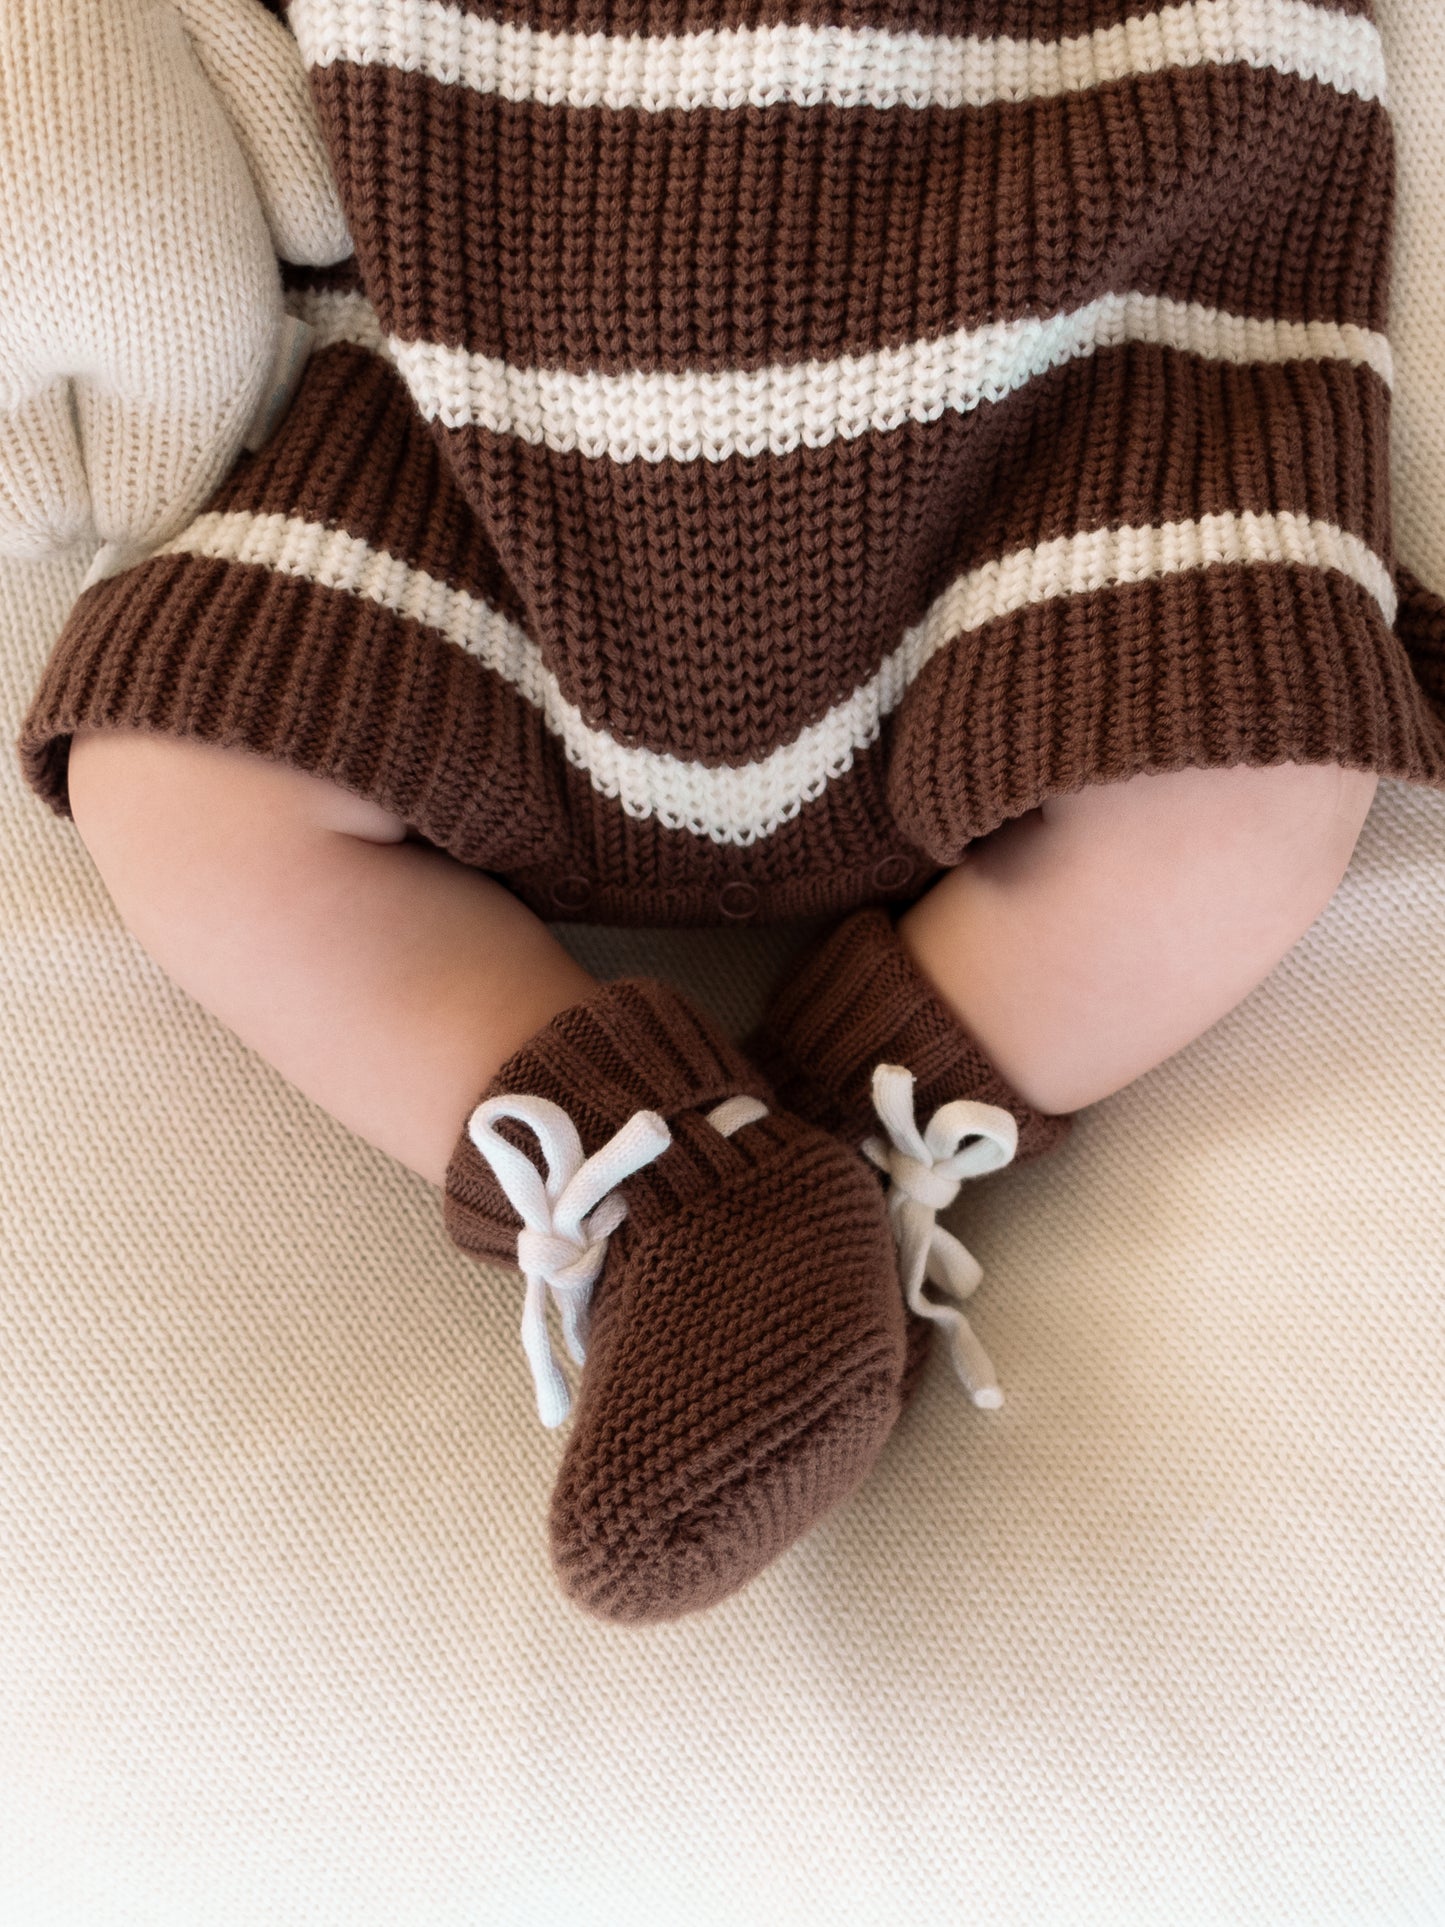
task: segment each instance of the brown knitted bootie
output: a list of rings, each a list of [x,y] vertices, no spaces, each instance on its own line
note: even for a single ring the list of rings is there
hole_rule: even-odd
[[[631,1622],[668,1619],[719,1601],[759,1571],[864,1480],[899,1412],[905,1324],[888,1217],[874,1176],[836,1137],[780,1108],[766,1080],[679,994],[654,980],[624,980],[560,1014],[505,1064],[470,1118],[446,1174],[444,1217],[453,1239],[470,1254],[520,1265],[528,1280],[523,1334],[545,1423],[560,1423],[569,1399],[546,1338],[546,1294],[557,1300],[569,1348],[584,1367],[573,1425],[549,1510],[552,1559],[567,1594],[596,1615]]]
[[[955,1301],[971,1293],[982,1272],[963,1247],[934,1221],[964,1179],[1042,1155],[1064,1141],[1073,1118],[1039,1113],[1013,1091],[905,951],[886,911],[869,908],[847,919],[789,975],[745,1049],[770,1077],[782,1105],[862,1151],[887,1176],[904,1290],[909,1304],[907,1354],[902,1394],[906,1404],[921,1375],[936,1326],[948,1330],[955,1367],[978,1405],[995,1406],[1002,1401],[991,1366]],[[925,1278],[947,1295],[942,1301],[924,1291]]]

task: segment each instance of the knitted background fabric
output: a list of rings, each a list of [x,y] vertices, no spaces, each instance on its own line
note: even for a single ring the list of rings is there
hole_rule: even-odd
[[[539,1530],[560,1442],[535,1425],[513,1276],[480,1277],[441,1234],[436,1193],[331,1124],[170,986],[125,935],[77,839],[0,765],[0,1913],[29,1927],[476,1927],[880,1926],[986,1917],[1010,1927],[1434,1927],[1445,1914],[1445,1474],[1440,1171],[1445,1160],[1445,796],[1386,783],[1338,899],[1267,986],[1190,1051],[1082,1118],[1063,1151],[961,1199],[952,1221],[988,1272],[971,1310],[1006,1380],[1010,1406],[993,1421],[969,1411],[938,1362],[868,1488],[833,1522],[714,1618],[639,1636],[588,1625],[554,1595]],[[1445,582],[1445,12],[1430,0],[1381,0],[1404,169],[1395,325],[1397,529],[1406,560]],[[741,1031],[797,937],[783,931],[578,932],[599,969],[667,969]],[[13,731],[80,579],[83,565],[0,572],[0,710]]]
[[[963,1196],[950,1222],[987,1271],[970,1312],[1008,1391],[1003,1414],[974,1413],[939,1357],[863,1492],[739,1597],[699,1620],[645,1632],[592,1625],[556,1594],[542,1527],[562,1441],[539,1426],[519,1339],[520,1281],[458,1257],[441,1231],[437,1193],[336,1127],[170,986],[124,934],[82,849],[5,768],[0,831],[0,1915],[31,1927],[558,1927],[883,1927],[984,1916],[1012,1927],[1433,1927],[1445,1913],[1445,1497],[1442,1164],[1445,1160],[1445,796],[1387,783],[1340,897],[1269,985],[1185,1055],[1081,1118],[1062,1151]],[[670,970],[741,1030],[790,932],[586,933],[596,968]],[[0,699],[14,719],[81,571],[4,574]]]
[[[1195,0],[1161,9],[1117,0],[839,0],[826,8],[681,4],[442,5],[436,0],[294,0],[290,10],[356,242],[356,280],[328,274],[295,296],[325,345],[280,432],[158,556],[85,596],[46,674],[22,744],[31,780],[62,809],[68,733],[82,720],[194,732],[324,772],[398,812],[431,841],[503,878],[541,913],[615,922],[714,922],[820,914],[914,895],[973,838],[1058,791],[1179,765],[1335,759],[1426,784],[1445,783],[1445,692],[1436,633],[1399,632],[1389,503],[1387,289],[1394,181],[1381,44],[1364,0]]]

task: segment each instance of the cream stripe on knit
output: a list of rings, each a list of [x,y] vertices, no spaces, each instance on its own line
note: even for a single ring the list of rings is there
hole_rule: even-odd
[[[600,373],[521,367],[455,347],[382,336],[375,314],[361,295],[292,296],[292,307],[329,340],[351,339],[376,351],[384,342],[425,418],[451,428],[478,427],[560,451],[620,461],[707,460],[773,455],[935,419],[1007,397],[1054,367],[1127,343],[1152,345],[1238,365],[1336,359],[1371,368],[1388,384],[1394,371],[1387,337],[1351,324],[1262,320],[1141,293],[1108,294],[1066,314],[996,323],[873,353],[752,370]]]
[[[716,767],[620,743],[588,722],[565,696],[534,642],[490,605],[343,531],[279,515],[237,512],[203,514],[162,551],[253,564],[365,598],[433,629],[481,661],[529,701],[599,793],[618,801],[627,813],[724,844],[747,846],[775,832],[851,767],[856,754],[877,739],[884,721],[935,654],[960,636],[1031,604],[1222,564],[1292,564],[1338,571],[1368,590],[1392,625],[1397,604],[1391,573],[1359,538],[1327,523],[1294,514],[1224,514],[1150,528],[1090,530],[991,561],[955,579],[867,682],[791,741],[743,766]]]
[[[1368,99],[1384,99],[1385,76],[1381,38],[1369,18],[1295,0],[1191,0],[1071,38],[1051,40],[939,35],[792,23],[655,36],[551,33],[465,11],[437,0],[293,0],[289,17],[308,65],[381,65],[518,101],[617,110],[731,109],[782,104],[877,108],[954,108],[1049,98],[1169,69],[1236,63],[1302,76]]]
[[[391,352],[374,306],[365,295],[357,291],[295,287],[286,291],[284,304],[289,312],[309,325],[316,333],[312,352],[340,343],[356,344],[390,361]]]

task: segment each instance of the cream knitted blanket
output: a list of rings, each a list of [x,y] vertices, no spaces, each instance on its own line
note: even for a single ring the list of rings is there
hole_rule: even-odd
[[[981,1419],[936,1371],[863,1496],[740,1597],[706,1619],[632,1636],[583,1622],[555,1596],[539,1523],[559,1442],[536,1426],[516,1347],[517,1283],[480,1273],[449,1250],[431,1191],[332,1126],[169,986],[123,933],[77,841],[2,766],[0,786],[0,1916],[29,1927],[872,1927],[981,1919],[1027,1927],[1433,1923],[1445,1918],[1445,1214],[1438,1177],[1445,1154],[1445,795],[1385,786],[1341,895],[1269,983],[1197,1046],[1084,1118],[1067,1150],[967,1203],[967,1239],[987,1268],[975,1318],[1011,1389],[1005,1413]],[[1397,332],[1401,551],[1414,568],[1445,583],[1445,11],[1432,0],[1382,0],[1405,163]],[[659,960],[739,1024],[786,939],[703,933],[587,939],[599,965]],[[0,695],[11,734],[84,563],[4,575]]]

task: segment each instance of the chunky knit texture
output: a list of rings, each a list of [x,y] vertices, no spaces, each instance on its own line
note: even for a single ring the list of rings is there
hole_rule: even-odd
[[[1379,38],[1363,0],[469,0],[295,0],[290,9],[356,243],[355,273],[314,277],[292,297],[324,343],[274,445],[240,465],[205,514],[122,582],[92,588],[61,641],[23,735],[29,779],[63,811],[67,738],[79,721],[180,730],[281,757],[371,795],[451,853],[495,872],[544,915],[657,923],[818,914],[913,896],[972,839],[1056,793],[1154,768],[1329,760],[1445,785],[1445,730],[1435,646],[1399,614],[1386,472],[1391,359],[1385,332],[1394,171]]]
[[[553,1562],[568,1595],[597,1615],[629,1622],[672,1618],[719,1601],[754,1575],[862,1482],[899,1413],[904,1350],[903,1306],[881,1194],[864,1164],[829,1135],[782,1110],[749,1062],[676,991],[646,979],[618,981],[558,1017],[503,1066],[485,1096],[538,1095],[563,1106],[591,1156],[641,1109],[660,1113],[673,1134],[670,1148],[619,1187],[628,1209],[594,1289],[586,1366],[549,1517]],[[470,1137],[463,1133],[446,1177],[444,1215],[453,1240],[470,1254],[515,1262],[520,1219]],[[723,1098],[760,1097],[769,1112],[726,1137],[705,1116]],[[512,1125],[506,1133],[524,1148],[529,1134]]]
[[[4,1277],[4,1664],[0,1671],[0,1856],[11,1917],[50,1927],[227,1927],[589,1921],[640,1927],[847,1927],[985,1921],[1048,1927],[1400,1927],[1445,1921],[1445,1643],[1441,1415],[1444,1410],[1445,794],[1384,784],[1345,884],[1283,970],[1188,1052],[1081,1118],[1065,1155],[967,1187],[961,1233],[992,1262],[977,1306],[1011,1401],[1001,1424],[968,1416],[941,1374],[843,1512],[721,1611],[629,1638],[566,1607],[536,1554],[559,1440],[528,1422],[514,1279],[479,1276],[434,1238],[432,1189],[322,1118],[189,1000],[170,994],[124,932],[77,837],[56,830],[0,766],[0,1271]],[[1402,156],[1403,272],[1397,279],[1396,514],[1402,550],[1430,582],[1445,576],[1445,6],[1381,0]],[[749,1021],[781,936],[577,936],[590,966],[675,971],[737,1024]],[[0,564],[0,697],[13,734],[81,571]]]
[[[775,994],[762,1023],[745,1046],[751,1058],[765,1070],[783,1104],[856,1147],[878,1127],[871,1096],[872,1073],[879,1062],[901,1064],[915,1075],[915,1105],[922,1116],[957,1098],[970,1098],[1008,1110],[1020,1128],[1015,1162],[1026,1162],[1060,1145],[1071,1127],[1071,1115],[1048,1115],[1029,1106],[1005,1080],[906,952],[887,913],[871,908],[848,919],[804,958]]]
[[[274,389],[278,414],[298,355],[274,255],[322,265],[349,256],[351,244],[294,39],[251,0],[5,0],[0,34],[0,551],[33,558],[97,536],[107,546],[99,568],[118,568],[187,524],[229,469],[248,434],[265,436]]]
[[[878,1129],[871,1089],[878,1064],[900,1064],[914,1074],[914,1108],[921,1123],[943,1104],[968,1098],[1010,1111],[1020,1130],[1013,1162],[1027,1162],[1057,1147],[1068,1136],[1073,1117],[1038,1112],[1013,1090],[907,954],[887,913],[871,908],[849,918],[793,970],[772,999],[762,1023],[746,1045],[749,1056],[765,1070],[782,1104],[856,1148]],[[903,1401],[915,1391],[930,1348],[935,1327],[909,1312]]]

